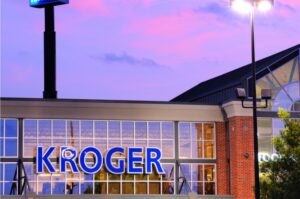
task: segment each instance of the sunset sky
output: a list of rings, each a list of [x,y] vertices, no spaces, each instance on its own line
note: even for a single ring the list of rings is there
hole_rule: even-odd
[[[58,98],[133,100],[152,100],[167,101],[201,82],[247,64],[251,62],[250,45],[250,16],[236,13],[229,7],[229,0],[70,0],[70,5],[56,6],[57,66],[57,84]],[[29,0],[1,0],[1,97],[28,97],[41,98],[43,89],[43,48],[44,10],[29,7]],[[271,12],[265,13],[256,13],[255,31],[257,60],[263,58],[300,43],[300,0],[275,0],[275,6]]]

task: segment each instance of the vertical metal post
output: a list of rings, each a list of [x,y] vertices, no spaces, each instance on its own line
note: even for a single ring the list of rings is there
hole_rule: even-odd
[[[18,172],[17,177],[18,185],[17,183],[18,191],[18,195],[22,195],[22,186],[24,182],[23,183],[22,177],[23,167],[22,169],[23,157],[23,120],[24,119],[20,118],[18,120],[18,157],[17,170]]]
[[[54,21],[54,6],[46,6],[45,9],[45,22],[44,43],[44,87],[43,98],[53,99],[57,99],[56,82],[56,37]]]
[[[253,99],[252,97],[253,107],[253,127],[254,147],[254,151],[255,171],[255,198],[258,199],[260,198],[259,178],[259,173],[258,154],[258,145],[257,126],[257,107],[256,84],[256,73],[255,54],[255,47],[254,28],[254,8],[251,12],[251,40],[252,68],[252,80],[253,78],[252,85],[252,91]]]
[[[179,158],[179,130],[178,132],[179,126],[178,128],[179,123],[180,122],[176,121],[174,123],[175,127],[174,125],[175,131],[175,171],[174,176],[175,182],[174,187],[175,185],[175,194],[179,194],[179,188],[178,190],[179,182],[179,166],[178,162]]]

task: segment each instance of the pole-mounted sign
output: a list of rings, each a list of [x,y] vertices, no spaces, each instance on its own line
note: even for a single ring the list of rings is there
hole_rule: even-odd
[[[45,8],[43,7],[51,5],[53,6],[65,4],[68,4],[69,2],[69,0],[30,0],[30,6],[32,7],[41,8]]]
[[[31,7],[38,8],[45,8],[45,21],[44,44],[44,85],[43,98],[46,99],[56,99],[57,97],[56,84],[56,42],[55,23],[54,10],[54,6],[66,4],[70,3],[69,2],[69,0],[29,0],[30,4]]]

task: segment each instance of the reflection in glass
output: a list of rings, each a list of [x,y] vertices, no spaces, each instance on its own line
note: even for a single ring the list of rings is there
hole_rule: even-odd
[[[159,139],[161,138],[160,131],[161,131],[160,126],[160,122],[150,122],[148,123],[149,133],[149,138],[154,139]]]
[[[80,133],[79,125],[79,121],[75,121],[73,120],[71,121],[67,121],[67,137],[70,138],[79,138],[80,136],[79,131]]]
[[[106,139],[107,137],[107,122],[105,121],[95,121],[95,132],[94,132],[96,140],[97,139]]]
[[[135,125],[135,137],[137,138],[141,138],[146,139],[147,137],[147,122],[136,122]]]
[[[108,138],[116,138],[120,139],[120,122],[118,121],[109,121],[108,126]]]
[[[84,194],[93,194],[93,183],[91,182],[83,182],[85,183],[81,183],[81,193]]]
[[[66,127],[65,120],[53,120],[53,138],[59,138],[63,139],[61,138],[65,139],[66,137]]]
[[[191,139],[194,140],[202,140],[202,123],[192,123],[191,126],[191,135],[192,135]]]
[[[18,150],[17,143],[17,139],[5,139],[5,154],[3,154],[7,157],[12,156],[17,156],[18,151],[16,150]]]
[[[18,124],[17,126],[17,120],[13,119],[6,119],[5,122],[5,137],[17,137],[17,130],[18,132],[17,128]]]
[[[179,154],[180,152],[180,158],[190,158],[191,156],[191,142],[189,141],[180,141],[180,149]]]
[[[162,138],[165,139],[174,139],[174,123],[172,122],[162,122]]]
[[[193,182],[192,185],[192,190],[198,194],[203,195],[203,182]]]
[[[162,157],[165,158],[173,158],[174,156],[174,147],[173,140],[163,140],[162,143]]]
[[[81,138],[86,138],[90,139],[93,138],[93,121],[81,121]]]
[[[38,120],[38,136],[41,138],[46,138],[51,140],[51,120]]]
[[[186,139],[190,140],[191,139],[190,132],[190,123],[179,123],[179,139]]]
[[[107,183],[105,182],[97,182],[93,183],[95,184],[95,194],[107,194]]]
[[[37,120],[24,120],[24,138],[36,138],[37,136]]]
[[[133,141],[134,137],[134,122],[133,122],[126,121],[122,122],[122,138],[125,139],[132,139]]]
[[[192,158],[198,158],[196,159],[203,158],[202,151],[202,141],[193,141],[192,144]]]
[[[207,140],[214,140],[214,126],[215,125],[211,124],[206,123],[205,125],[204,123],[204,139]]]

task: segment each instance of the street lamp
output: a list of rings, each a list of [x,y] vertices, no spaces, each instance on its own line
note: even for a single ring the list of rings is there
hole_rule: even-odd
[[[255,53],[254,31],[254,12],[256,8],[260,11],[265,12],[269,10],[273,7],[274,3],[274,0],[230,0],[230,4],[233,9],[241,13],[249,14],[250,12],[251,18],[251,44],[252,66],[252,102],[253,106],[251,107],[253,110],[253,115],[254,147],[254,151],[255,157],[254,155],[255,167],[255,198],[258,199],[260,198],[259,179],[259,173],[258,152],[258,146],[257,125],[257,106],[256,85],[256,74]]]

